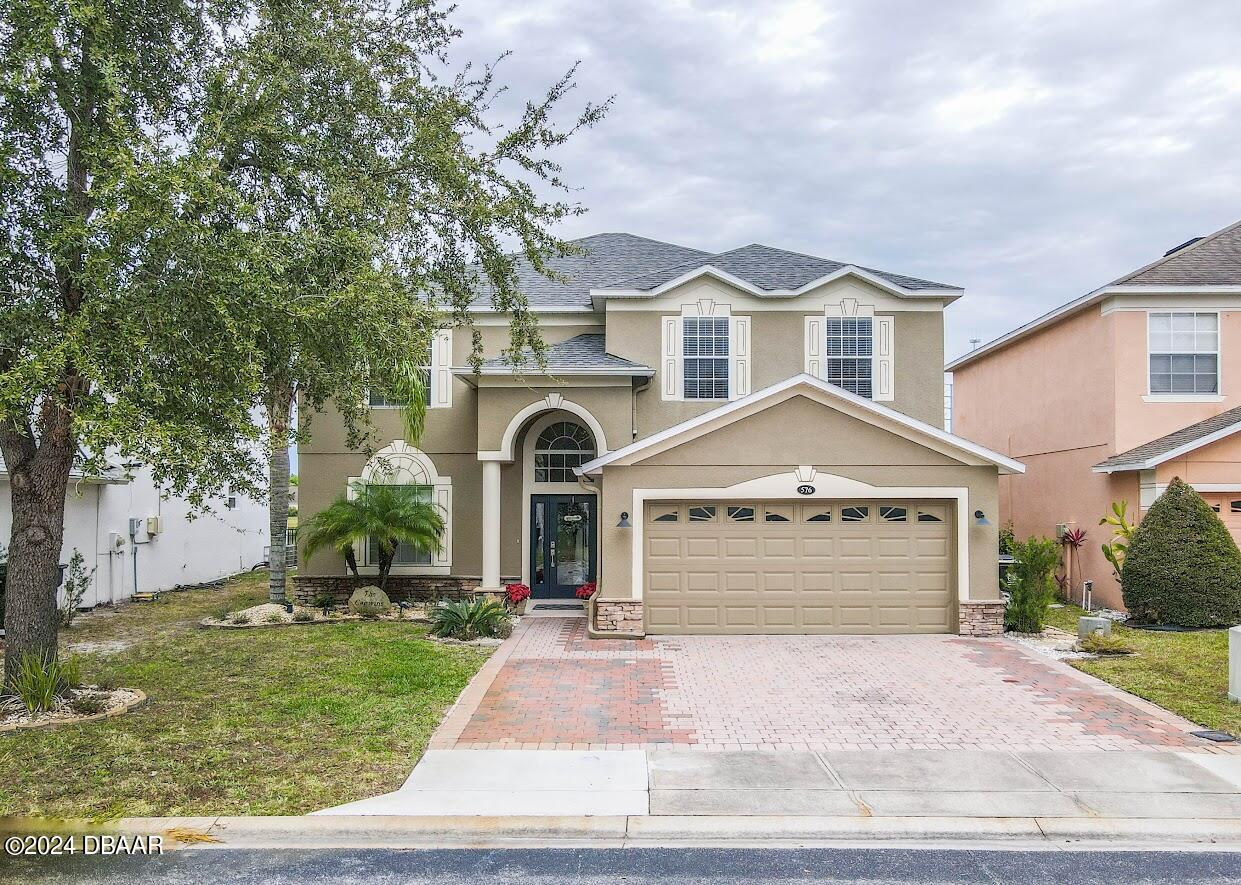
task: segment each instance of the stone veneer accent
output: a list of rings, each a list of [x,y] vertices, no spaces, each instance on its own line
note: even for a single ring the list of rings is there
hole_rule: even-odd
[[[1005,604],[1003,600],[986,600],[984,601],[964,601],[959,604],[959,634],[965,636],[988,636],[1001,635],[1004,631],[1004,622]]]
[[[482,579],[478,576],[428,575],[389,575],[386,593],[392,601],[424,601],[445,598],[467,598],[473,596]],[[338,605],[345,605],[352,593],[359,587],[377,584],[377,575],[331,575],[327,576],[305,575],[296,575],[292,578],[294,603],[313,607],[319,594],[326,591],[332,593]],[[515,582],[518,578],[505,578],[505,582]]]
[[[639,600],[617,600],[595,599],[594,604],[595,630],[599,633],[611,633],[644,635],[643,603]]]

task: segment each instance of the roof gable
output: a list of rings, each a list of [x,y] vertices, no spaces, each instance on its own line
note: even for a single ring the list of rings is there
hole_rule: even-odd
[[[967,464],[997,466],[1002,473],[1024,473],[1023,464],[994,451],[803,373],[711,410],[595,459],[576,470],[579,475],[596,474],[609,465],[622,466],[637,463],[798,396],[803,396]]]

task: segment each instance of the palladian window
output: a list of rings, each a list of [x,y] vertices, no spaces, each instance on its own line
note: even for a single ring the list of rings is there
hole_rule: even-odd
[[[593,440],[588,430],[575,422],[557,422],[544,429],[537,439],[535,447],[535,481],[541,483],[573,483],[577,478],[574,469],[593,459],[595,452]]]

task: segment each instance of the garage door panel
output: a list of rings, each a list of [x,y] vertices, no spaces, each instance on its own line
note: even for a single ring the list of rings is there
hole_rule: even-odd
[[[654,522],[645,520],[647,630],[653,633],[869,633],[946,632],[952,627],[952,518],[945,505],[913,502],[827,502],[814,504],[741,501],[713,503],[716,519],[693,522]],[[753,521],[725,517],[732,507],[757,515]],[[658,505],[686,512],[700,502],[688,501]],[[912,517],[925,510],[943,517],[937,522],[918,521]],[[848,522],[841,517],[865,513],[866,519]],[[787,519],[768,521],[764,516],[770,511]]]
[[[717,537],[699,537],[689,536],[684,539],[684,551],[683,556],[687,559],[707,559],[716,560],[721,556],[721,539]]]
[[[759,538],[760,555],[766,560],[781,559],[793,559],[797,557],[797,539],[793,537],[767,537]]]
[[[754,537],[747,537],[739,538],[726,536],[723,540],[723,555],[725,559],[755,559],[759,553],[759,539]]]

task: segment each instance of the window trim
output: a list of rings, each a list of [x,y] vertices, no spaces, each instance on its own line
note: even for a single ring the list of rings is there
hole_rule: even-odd
[[[429,362],[420,367],[427,375],[427,383],[425,389],[428,409],[450,408],[452,404],[452,328],[437,329],[429,346]],[[368,408],[378,410],[387,410],[400,409],[400,405],[391,403],[371,404],[371,391],[367,390],[364,400]]]
[[[682,304],[677,314],[667,314],[661,317],[661,351],[660,364],[657,374],[662,400],[697,403],[722,403],[734,401],[751,393],[751,316],[734,314],[730,303],[703,298]],[[714,319],[727,321],[728,352],[725,357],[727,366],[727,395],[723,397],[686,397],[685,392],[685,322],[689,319]]]
[[[1218,310],[1161,308],[1146,310],[1145,346],[1146,380],[1145,392],[1142,398],[1146,403],[1188,403],[1199,402],[1203,403],[1220,402],[1225,399],[1222,386],[1222,357],[1223,343],[1222,312]],[[1156,314],[1165,314],[1171,317],[1177,315],[1214,315],[1216,319],[1216,347],[1213,352],[1201,351],[1205,355],[1214,355],[1216,359],[1216,391],[1212,393],[1179,392],[1152,392],[1151,387],[1150,359],[1152,355],[1160,355],[1185,354],[1185,351],[1154,351],[1151,347],[1151,317]]]

